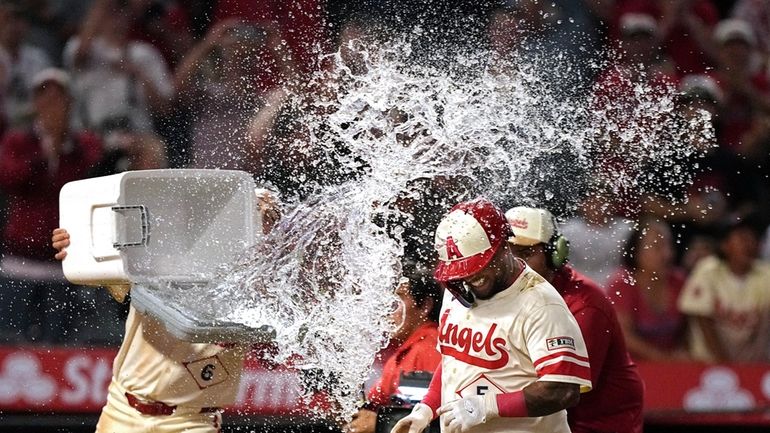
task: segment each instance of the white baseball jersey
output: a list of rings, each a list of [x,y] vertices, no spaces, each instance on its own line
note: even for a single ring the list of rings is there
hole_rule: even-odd
[[[587,350],[578,325],[559,293],[537,273],[527,266],[511,286],[488,300],[478,300],[473,308],[465,308],[447,292],[444,296],[437,348],[442,354],[442,404],[471,395],[517,392],[534,381],[553,381],[579,384],[583,393],[591,389],[591,379]],[[511,418],[497,418],[473,428],[471,432],[569,432],[566,411],[562,411],[543,417]]]
[[[681,311],[692,316],[712,317],[715,321],[715,329],[731,360],[747,362],[767,362],[770,358],[770,264],[757,261],[748,274],[741,278],[732,273],[723,261],[713,256],[701,260],[690,275],[680,295],[678,304]],[[713,354],[709,353],[702,334],[695,327],[691,332],[691,351],[696,358],[713,362]]]
[[[131,306],[126,325],[126,336],[113,364],[113,379],[125,390],[143,399],[184,407],[220,407],[232,404],[235,398],[242,370],[243,359],[248,347],[213,344],[193,343],[182,341],[170,334],[160,322],[150,316],[141,313]]]

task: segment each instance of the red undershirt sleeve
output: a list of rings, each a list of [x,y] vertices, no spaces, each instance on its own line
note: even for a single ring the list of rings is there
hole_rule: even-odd
[[[439,363],[434,373],[427,393],[421,403],[425,404],[432,409],[434,418],[438,415],[436,413],[441,403],[441,385],[442,365]]]

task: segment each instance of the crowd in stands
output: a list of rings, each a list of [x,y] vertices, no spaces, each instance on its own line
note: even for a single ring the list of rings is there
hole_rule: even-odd
[[[439,11],[419,19],[422,26],[438,23],[454,12],[479,23],[489,48],[502,55],[527,52],[529,44],[538,40],[538,49],[560,50],[578,59],[577,82],[561,83],[566,91],[611,88],[617,98],[625,82],[676,86],[681,93],[676,106],[687,115],[710,111],[718,145],[684,162],[694,181],[683,191],[669,191],[662,179],[660,190],[637,195],[635,207],[615,202],[610,194],[594,193],[581,201],[573,215],[562,215],[562,232],[571,242],[571,264],[600,284],[614,303],[632,356],[638,360],[770,361],[770,259],[766,228],[770,213],[770,2],[759,0],[591,0],[480,2],[391,2],[201,0],[186,2],[174,0],[1,0],[0,5],[0,175],[0,342],[10,344],[118,345],[127,308],[113,302],[103,290],[68,289],[49,244],[50,232],[57,226],[59,189],[68,181],[129,170],[174,167],[243,169],[260,176],[274,176],[273,185],[291,184],[292,167],[285,167],[280,146],[293,133],[291,109],[281,108],[287,83],[301,81],[318,67],[315,53],[345,47],[343,42],[366,34],[367,19],[398,29],[417,24],[413,11],[437,3]],[[615,53],[606,69],[592,73],[596,53]],[[386,5],[402,8],[398,15]],[[694,136],[692,146],[703,146]]]

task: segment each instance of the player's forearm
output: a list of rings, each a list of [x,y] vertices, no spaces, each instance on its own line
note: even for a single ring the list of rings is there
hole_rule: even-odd
[[[523,399],[527,412],[524,416],[535,417],[549,415],[564,409],[574,406],[579,402],[580,396],[579,385],[569,383],[538,381],[529,385],[522,390]],[[498,405],[500,405],[500,400],[506,397],[498,398]]]

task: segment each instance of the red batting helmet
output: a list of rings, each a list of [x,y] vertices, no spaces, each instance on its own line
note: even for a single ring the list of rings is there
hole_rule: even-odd
[[[439,224],[435,234],[435,245],[439,258],[439,263],[434,272],[434,277],[441,282],[462,279],[474,274],[486,267],[500,246],[514,234],[506,219],[502,210],[486,199],[481,198],[456,204]]]

